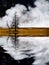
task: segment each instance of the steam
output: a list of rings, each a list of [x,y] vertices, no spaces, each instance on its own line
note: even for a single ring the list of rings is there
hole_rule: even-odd
[[[6,15],[4,17],[0,18],[0,27],[8,27],[9,26],[10,28],[12,24],[12,22],[15,22],[13,20],[15,17],[16,14],[16,19],[18,19],[19,20],[22,15],[22,12],[26,10],[26,7],[23,5],[18,4],[16,5],[14,6],[16,7],[12,7],[6,11]],[[16,22],[18,22],[17,20]],[[6,25],[8,24],[8,26]]]
[[[27,9],[24,5],[18,4],[15,5],[15,7],[12,7],[6,11],[6,15],[0,19],[0,27],[7,27],[7,22],[10,28],[13,21],[14,23],[13,18],[14,20],[14,15],[16,15],[16,19],[19,21],[15,21],[19,23],[18,26],[19,27],[49,27],[49,2],[45,0],[36,0],[34,4],[37,6],[35,8],[28,6],[29,11],[27,11]]]
[[[7,51],[3,53],[8,53],[9,54],[16,60],[21,60],[25,58],[35,57],[35,61],[34,61],[33,65],[46,65],[47,62],[49,62],[49,37],[18,37],[18,42],[16,41],[18,43],[13,43],[13,41],[10,36],[8,40],[7,41],[7,37],[0,37],[0,46],[1,46]],[[2,40],[3,40],[3,41],[2,42]]]

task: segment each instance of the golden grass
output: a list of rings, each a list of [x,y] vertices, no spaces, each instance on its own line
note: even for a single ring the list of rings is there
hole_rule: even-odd
[[[0,36],[15,36],[16,33],[16,36],[49,36],[49,28],[17,28],[15,32],[15,29],[10,28],[10,30],[7,28],[0,28]]]

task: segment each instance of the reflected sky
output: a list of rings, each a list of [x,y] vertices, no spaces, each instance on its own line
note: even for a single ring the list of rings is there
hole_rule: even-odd
[[[33,65],[45,65],[48,61],[49,63],[49,37],[19,37],[15,39],[17,39],[15,44],[14,38],[10,37],[9,36],[9,40],[8,37],[0,37],[0,46],[3,47],[4,51],[5,50],[7,51],[3,53],[7,53],[11,55],[11,57],[12,57],[16,60],[21,60],[25,58],[28,58],[35,57],[35,63],[34,61]],[[2,40],[3,40],[3,41],[2,42]]]

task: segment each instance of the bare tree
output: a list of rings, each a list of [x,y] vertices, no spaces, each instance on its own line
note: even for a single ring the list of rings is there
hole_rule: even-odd
[[[18,41],[16,34],[18,33],[15,33],[19,31],[15,30],[18,28],[18,23],[19,25],[18,20],[19,20],[17,16],[16,15],[15,13],[13,20],[11,28],[14,28],[14,31],[13,31],[15,35],[13,36],[15,37],[12,37],[13,42],[15,45],[19,42]]]

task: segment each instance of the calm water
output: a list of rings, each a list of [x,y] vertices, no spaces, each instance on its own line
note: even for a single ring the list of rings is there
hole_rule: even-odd
[[[1,50],[2,51],[1,53],[4,55],[2,57],[3,57],[3,59],[7,59],[3,57],[5,55],[6,56],[7,53],[10,57],[9,59],[13,58],[13,60],[16,60],[18,64],[25,64],[25,65],[48,65],[46,63],[48,63],[49,62],[49,37],[18,37],[18,38],[16,38],[16,41],[14,37],[12,38],[10,37],[8,38],[8,37],[0,37],[0,47],[2,47],[2,48],[0,48]],[[3,51],[3,49],[7,51]],[[10,60],[11,63],[11,60]],[[2,48],[4,48],[2,49]],[[2,52],[3,52],[3,53]]]

